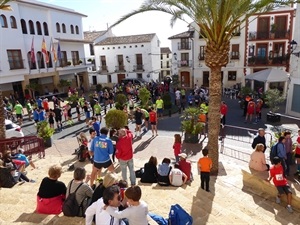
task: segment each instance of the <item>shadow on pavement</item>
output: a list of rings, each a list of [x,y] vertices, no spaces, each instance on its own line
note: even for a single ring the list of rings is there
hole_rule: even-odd
[[[151,141],[155,139],[156,136],[153,136],[151,137],[145,141],[142,141],[134,150],[134,154],[147,148],[151,142]]]

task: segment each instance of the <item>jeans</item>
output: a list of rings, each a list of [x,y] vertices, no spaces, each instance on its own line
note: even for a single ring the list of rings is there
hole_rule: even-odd
[[[205,184],[205,189],[208,193],[209,192],[209,188],[210,174],[209,172],[201,172],[200,176],[201,180],[201,187],[204,191],[204,186]]]
[[[285,160],[286,166],[286,172],[288,176],[290,172],[290,166],[292,163],[292,155],[289,151],[287,154],[287,159]]]
[[[122,179],[127,181],[127,167],[129,168],[130,178],[131,185],[135,185],[136,183],[136,178],[134,168],[134,164],[133,159],[127,160],[123,160],[119,159],[119,162],[121,170],[122,175]]]

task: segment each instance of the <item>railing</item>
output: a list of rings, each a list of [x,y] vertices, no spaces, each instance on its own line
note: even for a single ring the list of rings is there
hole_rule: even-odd
[[[87,63],[86,59],[84,58],[78,58],[64,59],[65,58],[58,60],[56,63],[56,67],[64,67],[73,66],[86,65]]]
[[[268,31],[263,31],[255,32],[253,31],[249,32],[249,36],[248,37],[250,41],[252,40],[256,40],[273,39],[288,39],[290,36],[290,31],[288,30],[286,31],[276,31],[272,32]]]
[[[230,59],[234,60],[235,59],[239,59],[240,57],[240,56],[239,52],[231,52],[230,55]]]
[[[192,65],[192,60],[180,60],[176,63],[178,63],[178,66],[179,68],[184,67],[191,67]]]
[[[254,138],[257,134],[258,130],[248,128],[228,125],[224,125],[226,126],[220,131],[221,143],[221,154],[227,155],[234,158],[247,162],[249,162],[251,153],[254,151],[251,146]],[[266,144],[269,149],[271,145],[272,146],[273,141],[273,137],[271,133],[267,132],[265,132],[265,133]]]
[[[249,66],[254,65],[267,65],[268,63],[268,58],[266,57],[259,57],[253,56],[250,58],[248,58],[248,64]]]
[[[204,60],[205,58],[205,53],[203,54],[199,53],[198,58],[200,60]]]
[[[2,153],[7,150],[14,150],[18,148],[19,147],[23,149],[24,150],[24,154],[28,156],[29,155],[35,154],[38,153],[43,155],[41,156],[45,156],[45,153],[44,140],[38,137],[34,136],[26,136],[24,137],[16,138],[12,138],[1,140],[0,141],[0,149]]]
[[[16,60],[12,59],[14,60],[8,60],[10,68],[10,70],[22,69],[26,69],[24,65],[24,59]]]
[[[190,50],[191,48],[191,42],[178,42],[178,50]]]
[[[115,72],[126,72],[125,67],[124,65],[118,65],[120,66],[115,66]]]
[[[134,65],[133,68],[134,71],[144,71],[144,65],[138,64],[139,65]]]
[[[84,58],[72,58],[72,60],[71,61],[73,66],[82,65],[86,65],[86,59]]]

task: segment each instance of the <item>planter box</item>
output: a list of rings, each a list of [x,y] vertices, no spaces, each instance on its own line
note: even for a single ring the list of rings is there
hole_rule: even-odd
[[[275,122],[280,122],[281,120],[281,115],[279,114],[267,113],[267,121],[270,122],[277,123]]]
[[[51,137],[52,138],[48,138],[44,140],[45,147],[52,147],[53,142],[53,138]]]
[[[199,141],[199,135],[197,134],[198,135],[186,133],[184,135],[184,142],[189,143],[198,143]]]

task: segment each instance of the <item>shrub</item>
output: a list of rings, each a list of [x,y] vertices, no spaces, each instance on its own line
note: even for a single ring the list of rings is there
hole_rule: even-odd
[[[164,103],[164,108],[167,109],[171,109],[172,107],[172,102],[171,97],[169,93],[167,93],[163,95],[162,99]]]
[[[149,100],[151,96],[151,94],[149,90],[146,88],[144,87],[139,89],[139,93],[138,95],[141,101],[141,106],[143,107],[147,107],[148,105]]]
[[[198,117],[200,113],[200,108],[194,107],[188,107],[184,112],[182,116],[184,119],[181,123],[181,130],[189,134],[198,134],[202,131],[203,127],[201,123],[198,123]]]
[[[115,105],[116,109],[123,110],[123,109],[127,102],[127,97],[123,94],[117,94],[116,99],[116,103]]]
[[[113,110],[109,110],[105,117],[106,126],[109,128],[112,128],[119,129],[127,125],[128,123],[128,116],[124,111],[116,109],[111,109]]]
[[[42,138],[44,140],[48,139],[52,137],[55,131],[54,129],[50,127],[49,123],[46,121],[40,121],[42,122],[38,122],[37,125],[38,136]]]
[[[285,99],[285,98],[280,92],[278,89],[270,89],[265,92],[265,99],[266,103],[269,107],[272,113],[274,113],[278,111],[279,109],[278,105],[284,101]]]

